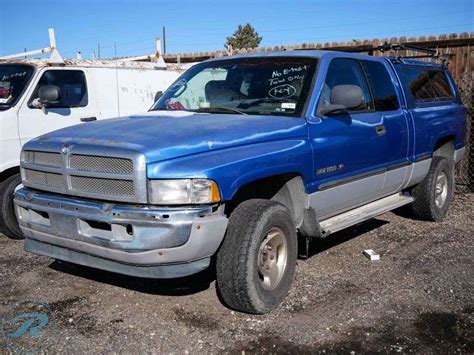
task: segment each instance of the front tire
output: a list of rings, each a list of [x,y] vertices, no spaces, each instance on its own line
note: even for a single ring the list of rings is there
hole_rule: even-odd
[[[296,230],[289,211],[286,207],[279,203],[273,201],[256,199],[246,201],[239,205],[232,213],[223,243],[217,254],[216,269],[217,287],[225,303],[230,307],[236,310],[248,313],[259,314],[268,313],[279,305],[287,295],[292,283],[297,257],[297,241]]]
[[[22,233],[17,220],[14,209],[14,205],[13,200],[15,191],[21,184],[21,178],[20,174],[16,174],[11,176],[4,181],[0,185],[0,232],[4,233],[8,237],[12,239],[24,239],[23,233]]]
[[[413,213],[418,219],[432,221],[441,221],[446,217],[450,204],[453,198],[454,190],[454,171],[452,162],[445,158],[437,156],[433,157],[429,172],[422,182],[417,185],[411,192],[415,200],[412,204],[412,209]]]

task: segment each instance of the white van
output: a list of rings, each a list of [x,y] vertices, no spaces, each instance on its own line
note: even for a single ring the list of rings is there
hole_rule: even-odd
[[[19,164],[21,147],[28,140],[48,132],[68,126],[100,119],[120,116],[147,111],[153,103],[157,94],[167,88],[183,71],[180,67],[162,63],[125,61],[101,61],[67,60],[55,64],[49,60],[37,59],[28,60],[0,60],[0,232],[12,238],[22,238],[14,213],[12,200],[14,191],[20,184]]]

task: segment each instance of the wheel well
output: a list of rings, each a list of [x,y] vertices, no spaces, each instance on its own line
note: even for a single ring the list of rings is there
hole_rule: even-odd
[[[229,216],[236,207],[241,203],[247,200],[256,198],[261,199],[266,199],[280,202],[288,208],[293,218],[296,228],[302,224],[304,210],[306,203],[307,195],[305,191],[302,177],[295,173],[289,173],[272,176],[253,181],[246,184],[239,188],[230,201],[226,203],[225,213]]]
[[[20,168],[21,167],[17,166],[8,169],[0,173],[0,182],[2,182],[11,176],[15,174],[20,173]]]
[[[437,141],[434,148],[433,152],[433,156],[439,156],[444,157],[450,160],[454,160],[454,143],[455,137],[453,136],[445,136]]]

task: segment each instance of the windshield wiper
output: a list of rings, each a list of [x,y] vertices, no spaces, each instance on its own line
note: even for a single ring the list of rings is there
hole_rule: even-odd
[[[213,107],[205,108],[201,108],[194,110],[189,110],[191,111],[198,112],[213,113],[222,112],[226,112],[235,113],[243,115],[247,115],[247,113],[241,111],[235,108],[224,107],[220,106],[211,106]]]

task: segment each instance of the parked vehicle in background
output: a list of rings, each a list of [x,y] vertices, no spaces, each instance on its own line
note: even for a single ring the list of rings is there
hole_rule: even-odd
[[[49,60],[14,60],[0,61],[0,223],[3,233],[10,237],[21,238],[22,235],[15,218],[13,206],[13,192],[21,181],[19,164],[21,146],[30,139],[51,131],[76,124],[147,111],[153,104],[157,92],[165,90],[183,71],[179,66],[156,63],[127,61],[105,61],[65,60],[55,65]]]
[[[216,256],[217,286],[224,302],[232,308],[249,313],[266,313],[279,306],[291,286],[299,246],[305,251],[310,240],[321,238],[395,208],[410,204],[416,217],[437,222],[446,216],[454,191],[454,166],[462,157],[465,147],[465,111],[454,83],[446,68],[441,65],[397,58],[375,57],[338,52],[308,51],[288,51],[230,57],[197,64],[180,77],[156,103],[150,113],[67,128],[44,135],[26,144],[22,150],[21,167],[24,187],[16,191],[15,204],[21,228],[26,237],[24,250],[58,259],[133,276],[156,278],[179,277],[196,273],[208,267],[212,257]]]

